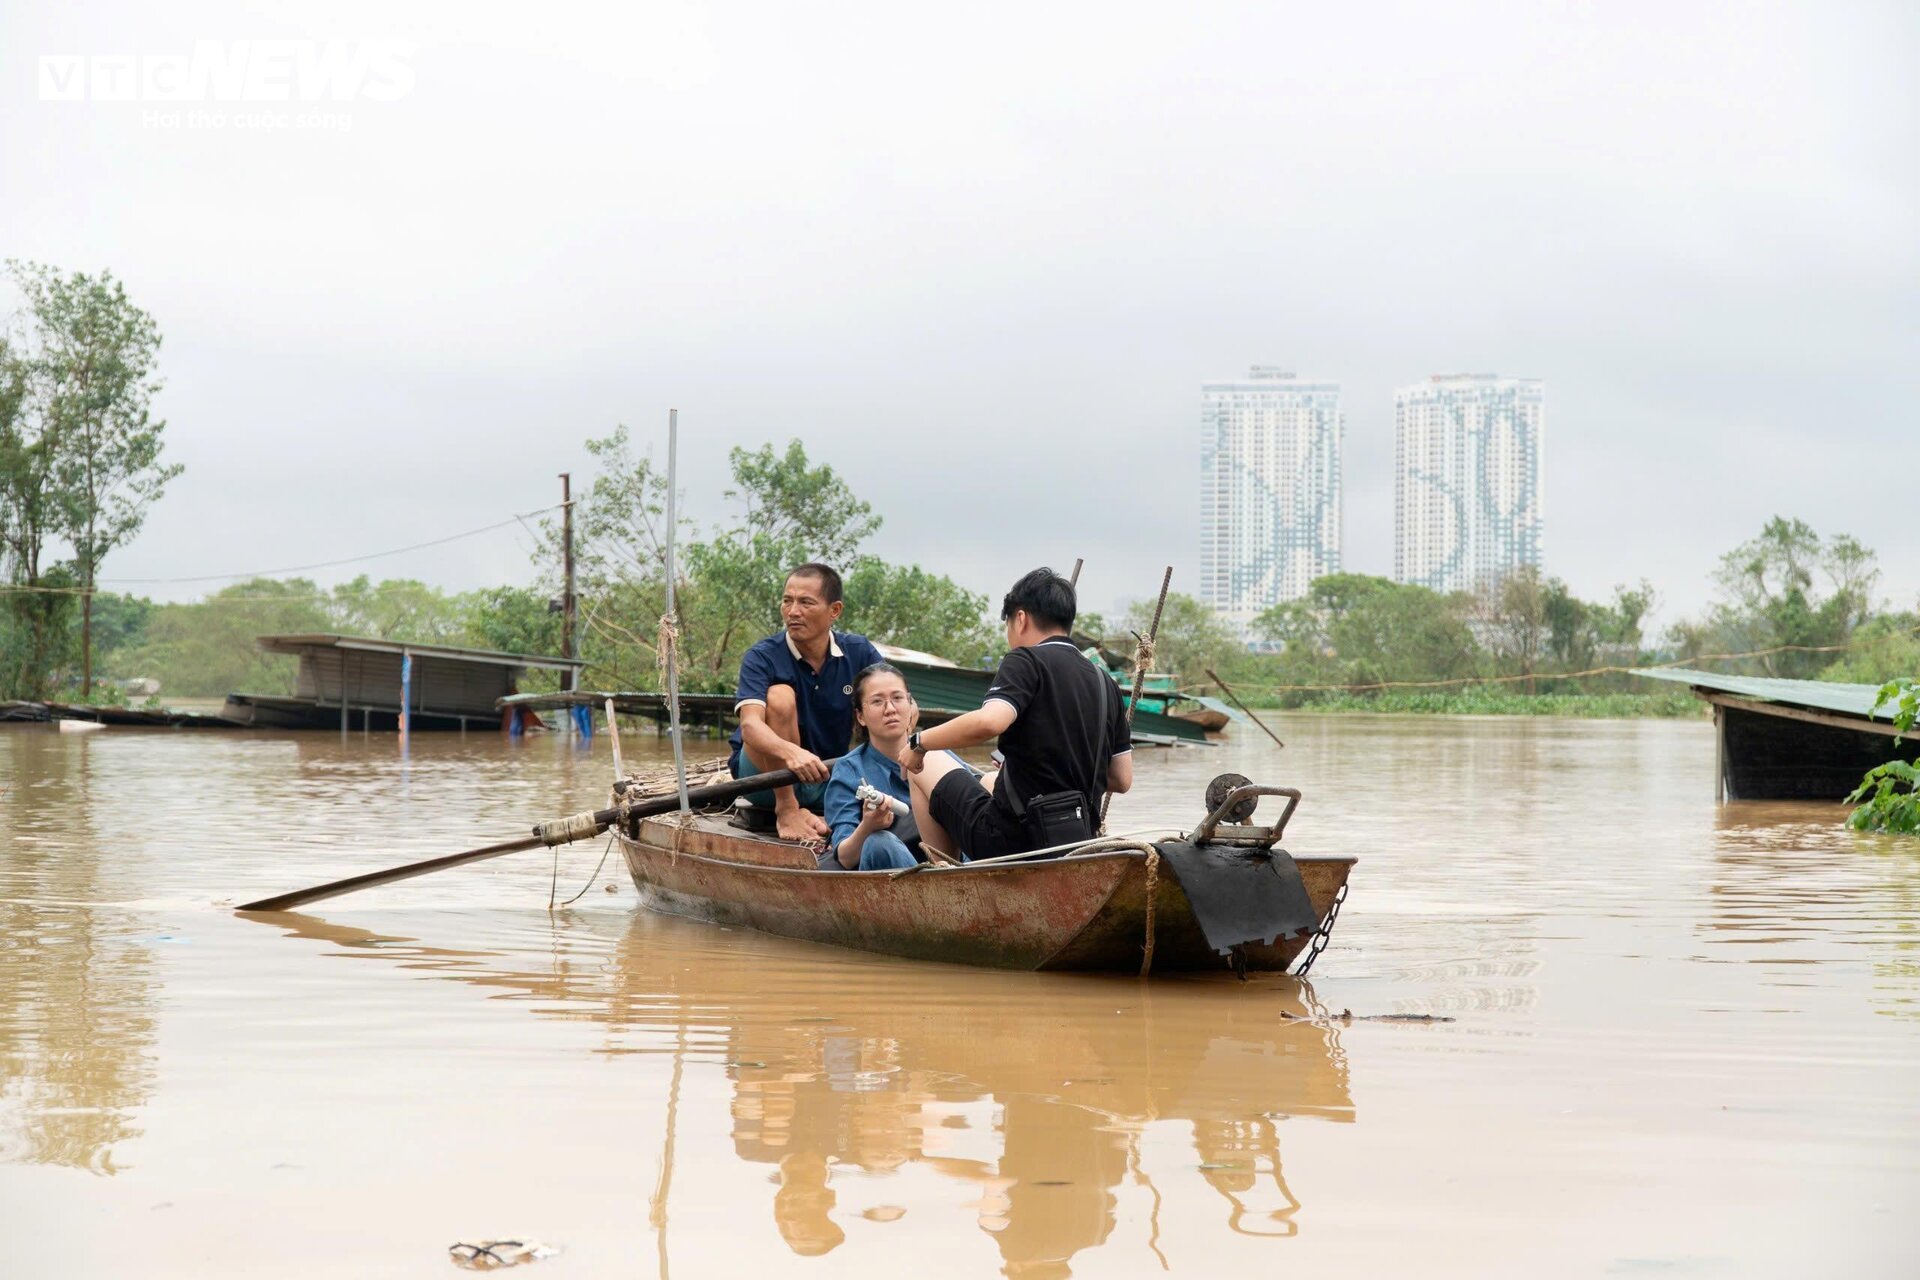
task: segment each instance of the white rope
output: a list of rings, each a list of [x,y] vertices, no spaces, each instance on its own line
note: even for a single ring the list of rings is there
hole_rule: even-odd
[[[1178,829],[1160,828],[1134,831],[1004,855],[945,866],[923,863],[888,873],[891,879],[928,870],[964,871],[973,868],[1004,864],[1058,853],[1068,856],[1108,851],[1107,845],[1133,845],[1145,842],[1148,837],[1181,838],[1185,835]]]

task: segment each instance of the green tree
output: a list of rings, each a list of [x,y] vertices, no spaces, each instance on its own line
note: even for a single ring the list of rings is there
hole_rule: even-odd
[[[167,695],[218,696],[233,692],[288,695],[294,691],[296,664],[289,656],[267,654],[255,643],[259,635],[328,632],[335,623],[328,606],[329,597],[308,579],[255,579],[231,585],[197,603],[156,605],[139,644],[123,652],[123,664],[159,678]]]
[[[799,440],[793,440],[782,453],[768,445],[754,451],[736,447],[729,454],[733,483],[726,496],[744,507],[739,523],[718,529],[710,539],[687,547],[686,570],[698,587],[681,606],[683,650],[689,653],[688,676],[712,688],[729,687],[744,649],[777,624],[778,589],[789,567],[813,560],[843,568],[852,562],[862,542],[880,527],[880,520],[829,465],[812,466]]]
[[[165,423],[151,416],[151,399],[160,386],[155,370],[161,338],[153,316],[133,304],[112,274],[64,273],[44,265],[9,261],[8,274],[25,299],[31,335],[28,365],[34,410],[44,418],[43,438],[52,443],[49,473],[58,531],[72,549],[83,593],[81,634],[82,696],[90,696],[92,679],[92,594],[102,560],[137,534],[151,505],[182,468],[160,462]]]
[[[862,556],[843,574],[846,605],[842,626],[875,640],[942,656],[967,667],[976,665],[1005,646],[985,621],[987,597],[964,589],[947,577],[931,574],[917,566],[893,566],[873,556]]]
[[[1750,663],[1764,674],[1787,677],[1809,677],[1832,662],[1831,656],[1813,650],[1846,644],[1852,633],[1871,613],[1871,590],[1878,576],[1874,554],[1846,534],[1825,540],[1802,520],[1774,517],[1757,536],[1724,555],[1714,577],[1721,596],[1702,624],[1683,625],[1674,630],[1683,657],[1702,652],[1743,652],[1778,648],[1786,651],[1766,654]]]
[[[71,566],[49,555],[49,543],[57,536],[64,514],[55,479],[60,463],[60,437],[44,410],[43,382],[31,332],[16,318],[0,339],[0,562],[6,573],[5,624],[0,630],[0,697],[38,700],[47,697],[54,669],[64,657],[68,617],[78,590]]]
[[[463,644],[468,630],[467,608],[461,599],[413,579],[392,579],[373,584],[365,574],[334,588],[328,603],[331,629],[347,634],[428,644]]]
[[[547,594],[534,588],[503,586],[467,593],[460,598],[465,624],[465,643],[473,647],[536,656],[562,656],[562,620],[560,614],[550,608]]]
[[[1528,565],[1515,570],[1476,591],[1474,612],[1485,647],[1491,652],[1501,673],[1528,677],[1529,693],[1532,689],[1544,642],[1550,639],[1550,605],[1557,586],[1560,596],[1568,598],[1564,585],[1543,580],[1537,567]]]
[[[1177,592],[1168,592],[1161,616],[1152,665],[1152,671],[1177,674],[1184,684],[1197,685],[1206,681],[1205,671],[1212,669],[1232,681],[1246,665],[1247,649],[1224,620],[1208,606],[1193,597]],[[1143,599],[1130,604],[1122,620],[1123,629],[1145,637],[1153,621],[1156,599]],[[1117,646],[1128,656],[1130,669],[1131,654],[1123,641]]]
[[[1546,631],[1546,649],[1548,656],[1564,670],[1591,667],[1598,642],[1598,628],[1595,608],[1574,596],[1562,580],[1552,577],[1543,586],[1542,601]]]
[[[1427,588],[1368,575],[1336,573],[1313,581],[1303,599],[1274,606],[1255,620],[1255,631],[1281,649],[1274,669],[1282,684],[1339,684],[1361,686],[1395,682],[1455,679],[1475,674],[1483,656],[1468,621],[1472,600],[1464,594],[1443,595]],[[1296,705],[1310,697],[1299,693],[1282,700]]]
[[[1855,630],[1850,639],[1851,648],[1819,673],[1819,679],[1880,685],[1889,680],[1920,673],[1920,610],[1886,612],[1868,620]]]

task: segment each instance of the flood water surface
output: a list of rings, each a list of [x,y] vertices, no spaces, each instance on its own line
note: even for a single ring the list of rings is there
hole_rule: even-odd
[[[1220,749],[1141,753],[1135,793],[1115,801],[1115,829],[1196,823],[1207,779],[1227,769],[1306,791],[1287,846],[1360,857],[1341,924],[1310,980],[1010,974],[866,956],[646,914],[602,843],[517,855],[266,918],[236,916],[233,902],[518,835],[534,820],[605,803],[608,743],[419,734],[404,757],[392,736],[0,729],[0,1273],[39,1276],[413,1276],[450,1274],[452,1242],[533,1238],[560,1249],[527,1275],[1147,1276],[1321,1268],[1353,1275],[1913,1275],[1920,1266],[1920,842],[1847,833],[1838,805],[1712,803],[1712,736],[1705,724],[1276,716],[1285,752],[1243,730]],[[657,738],[627,736],[629,757],[662,759]],[[1380,1014],[1433,1014],[1450,1022],[1375,1021]]]

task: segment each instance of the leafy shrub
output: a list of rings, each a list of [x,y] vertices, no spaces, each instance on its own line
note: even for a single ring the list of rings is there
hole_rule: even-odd
[[[1848,800],[1859,805],[1848,818],[1848,825],[1857,831],[1882,831],[1901,834],[1920,834],[1920,765],[1895,759],[1868,772]],[[1910,732],[1920,715],[1920,681],[1890,681],[1879,690],[1874,709],[1887,705],[1894,705],[1894,723],[1899,736]],[[1902,739],[1896,735],[1896,747]]]

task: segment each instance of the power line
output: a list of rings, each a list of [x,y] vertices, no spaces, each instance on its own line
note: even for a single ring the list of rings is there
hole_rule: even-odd
[[[403,547],[357,556],[290,567],[250,572],[159,578],[100,578],[95,582],[121,585],[135,584],[143,585],[180,584],[265,578],[351,564],[398,555],[442,545],[514,525],[526,517],[539,515],[559,509],[562,503],[519,514],[490,525]]]
[[[1433,689],[1472,685],[1507,684],[1537,680],[1570,680],[1614,674],[1631,674],[1638,670],[1680,668],[1696,662],[1740,660],[1786,653],[1838,653],[1860,647],[1865,641],[1850,639],[1847,643],[1819,646],[1783,645],[1743,652],[1697,654],[1666,661],[1642,663],[1635,666],[1609,665],[1568,672],[1539,671],[1528,673],[1425,680],[1396,680],[1354,683],[1276,684],[1236,681],[1237,687],[1268,693],[1299,692],[1332,692],[1363,693],[1412,688]],[[1179,692],[1214,687],[1210,682],[1183,687]],[[1919,627],[1894,634],[1920,634]]]

